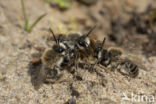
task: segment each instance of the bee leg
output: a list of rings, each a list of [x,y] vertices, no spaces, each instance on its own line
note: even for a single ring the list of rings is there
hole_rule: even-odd
[[[59,80],[60,79],[62,75],[60,70],[59,67],[54,67],[52,70],[48,71],[48,74],[46,78],[45,83],[52,83],[52,84]]]
[[[54,69],[55,67],[56,73],[56,77],[58,78],[61,74],[60,67],[55,66]]]
[[[76,70],[78,70],[78,63],[76,61],[75,64]]]
[[[74,64],[75,62],[75,67],[77,71],[78,69],[78,55],[76,53],[75,60]]]
[[[93,71],[95,66],[100,62],[100,59],[96,60],[96,62],[94,64],[90,65],[90,70]]]
[[[111,63],[111,60],[109,59],[102,61],[99,63],[106,67]]]
[[[60,68],[58,66],[54,66],[54,68],[48,71],[49,76],[47,76],[51,79],[52,79],[56,80],[60,78],[61,74]]]
[[[129,76],[127,74],[121,71],[121,69],[117,69],[117,70],[120,74],[124,76]]]
[[[125,72],[122,71],[122,67],[125,65],[123,63],[119,63],[117,67],[117,71],[122,75],[126,77],[130,76]],[[125,68],[124,69],[125,71]]]

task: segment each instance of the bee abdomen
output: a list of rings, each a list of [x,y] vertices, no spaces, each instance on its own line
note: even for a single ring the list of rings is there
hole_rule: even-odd
[[[139,70],[137,66],[138,65],[133,65],[135,64],[131,65],[134,67],[130,67],[130,70],[129,75],[134,78],[139,74]]]
[[[138,66],[131,62],[128,62],[125,66],[127,70],[128,68],[129,76],[133,78],[134,78],[138,76],[139,72]]]

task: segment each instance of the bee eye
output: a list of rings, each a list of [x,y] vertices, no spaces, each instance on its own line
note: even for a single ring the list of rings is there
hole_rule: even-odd
[[[54,48],[55,52],[59,53],[62,53],[65,49],[59,46],[53,46],[53,50]]]
[[[98,46],[97,48],[96,46],[96,51],[98,52],[102,50],[102,47]]]
[[[58,51],[60,53],[61,53],[65,50],[63,48],[59,48]]]
[[[85,43],[84,40],[79,40],[78,43],[79,45],[85,47]]]
[[[81,41],[79,41],[79,45],[83,46],[83,42]]]

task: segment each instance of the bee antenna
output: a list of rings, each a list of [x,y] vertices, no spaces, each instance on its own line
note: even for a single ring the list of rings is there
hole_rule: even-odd
[[[103,47],[106,39],[105,36],[102,42],[102,47]]]
[[[56,43],[58,43],[58,42],[52,29],[50,27],[49,30],[51,32]]]
[[[61,35],[60,37],[60,34],[57,40],[58,40],[58,44],[60,41]]]
[[[91,29],[86,35],[87,38],[95,28],[96,26],[96,25],[95,26],[91,28]]]

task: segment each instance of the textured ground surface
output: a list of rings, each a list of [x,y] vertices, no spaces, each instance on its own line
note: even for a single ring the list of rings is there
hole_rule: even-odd
[[[89,7],[80,4],[76,2],[73,2],[73,6],[69,10],[62,12],[55,7],[51,7],[42,0],[25,0],[26,9],[30,19],[30,22],[34,21],[37,17],[43,13],[47,14],[45,18],[37,25],[31,33],[26,33],[21,29],[21,25],[23,25],[23,18],[21,10],[20,0],[0,0],[0,67],[0,104],[62,104],[68,99],[72,97],[71,92],[69,86],[69,82],[65,82],[53,84],[44,84],[39,90],[35,90],[31,82],[31,77],[28,73],[29,67],[29,63],[31,60],[31,55],[37,51],[33,48],[36,46],[42,46],[47,47],[46,40],[50,35],[48,31],[47,31],[49,27],[53,28],[56,34],[60,32],[65,33],[72,30],[77,30],[85,32],[96,23],[98,28],[93,32],[92,36],[100,40],[102,40],[104,36],[108,38],[105,46],[116,46],[124,48],[126,51],[130,51],[131,53],[136,54],[136,60],[139,60],[140,64],[144,65],[147,70],[141,70],[139,75],[136,79],[127,78],[123,76],[117,72],[108,72],[103,70],[104,77],[102,78],[96,75],[96,73],[91,73],[85,70],[81,70],[84,81],[74,81],[73,85],[78,91],[81,95],[77,99],[78,104],[144,104],[152,104],[152,97],[155,97],[153,104],[156,104],[156,52],[155,48],[151,48],[153,52],[151,56],[147,51],[144,55],[142,49],[141,42],[148,42],[152,41],[147,39],[147,35],[132,35],[134,40],[127,42],[125,37],[124,39],[128,44],[118,44],[117,41],[113,41],[109,40],[108,34],[111,30],[110,27],[110,23],[111,19],[116,17],[120,15],[124,18],[123,20],[127,21],[129,17],[125,11],[129,12],[135,10],[132,8],[137,7],[136,11],[140,12],[144,12],[150,2],[154,6],[156,6],[154,0],[111,0],[102,0],[98,2],[94,5]],[[131,99],[129,101],[123,100],[123,92]],[[68,73],[66,73],[65,78],[69,78],[72,76]],[[132,93],[136,96],[137,100],[133,101]],[[142,96],[146,96],[147,100],[140,100]],[[102,86],[101,81],[102,80],[104,81]]]

